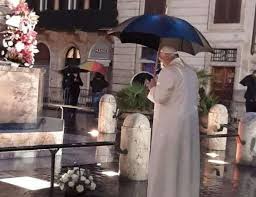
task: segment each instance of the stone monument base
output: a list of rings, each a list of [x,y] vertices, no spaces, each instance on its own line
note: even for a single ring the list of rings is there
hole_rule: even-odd
[[[3,62],[0,62],[0,107],[0,123],[19,123],[23,124],[25,123],[32,124],[37,123],[39,117],[42,110],[43,100],[43,79],[44,71],[43,69],[18,67],[5,66]]]
[[[18,129],[8,130],[0,130],[0,140],[1,142],[0,147],[26,146],[40,145],[55,144],[59,144],[63,143],[64,131],[64,121],[60,119],[45,117],[39,127],[36,129],[16,130]],[[25,158],[23,157],[36,157],[49,156],[50,154],[49,150],[33,150],[29,151],[25,151],[5,152],[0,153],[0,159]],[[63,151],[59,150],[56,155],[61,155]]]

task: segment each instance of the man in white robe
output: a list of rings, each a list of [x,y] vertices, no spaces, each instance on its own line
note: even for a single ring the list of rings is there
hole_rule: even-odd
[[[152,79],[148,85],[150,91],[148,97],[154,104],[154,113],[153,130],[149,168],[148,188],[147,197],[199,197],[200,177],[200,151],[199,128],[197,105],[198,103],[198,80],[195,72],[180,59],[175,49],[165,46],[160,50],[159,59],[163,63],[163,67],[159,75],[157,81]]]

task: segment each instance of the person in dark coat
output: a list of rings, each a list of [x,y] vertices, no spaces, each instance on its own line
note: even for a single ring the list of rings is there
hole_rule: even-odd
[[[248,75],[240,81],[240,84],[247,87],[247,89],[245,93],[244,97],[246,101],[246,112],[256,112],[256,70],[254,70],[252,74]]]
[[[71,105],[77,106],[76,105],[78,104],[78,100],[80,92],[80,86],[83,86],[83,82],[82,81],[79,73],[74,73],[74,81],[71,87]]]
[[[63,77],[62,86],[63,90],[63,94],[64,104],[67,105],[71,105],[72,101],[71,89],[74,82],[74,77],[72,73],[64,73]]]
[[[104,89],[108,87],[109,84],[105,79],[103,75],[99,73],[95,73],[95,75],[90,84],[92,91],[92,104],[95,111],[95,115],[97,116],[99,111],[99,103],[100,99],[104,93],[103,92]]]

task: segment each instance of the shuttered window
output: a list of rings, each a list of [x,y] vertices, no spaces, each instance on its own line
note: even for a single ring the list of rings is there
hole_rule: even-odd
[[[215,8],[214,23],[240,23],[241,9],[241,1],[243,0],[216,0]]]
[[[145,0],[145,14],[164,14],[166,9],[166,0]]]

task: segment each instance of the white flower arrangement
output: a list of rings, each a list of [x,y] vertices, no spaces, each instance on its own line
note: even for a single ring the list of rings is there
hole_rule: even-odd
[[[92,191],[96,189],[96,185],[94,181],[94,179],[90,174],[88,170],[82,168],[76,167],[72,168],[74,169],[70,169],[60,177],[59,182],[59,186],[61,190],[66,191],[72,193],[83,193],[87,191]]]
[[[34,54],[39,52],[37,48],[37,41],[36,39],[37,33],[34,29],[38,21],[38,17],[34,12],[29,9],[28,5],[25,0],[8,0],[8,5],[11,10],[10,14],[5,16],[6,20],[7,29],[3,33],[4,37],[2,41],[2,46],[5,48],[1,52],[1,56],[8,61],[14,62],[26,67],[32,67],[34,63]]]

